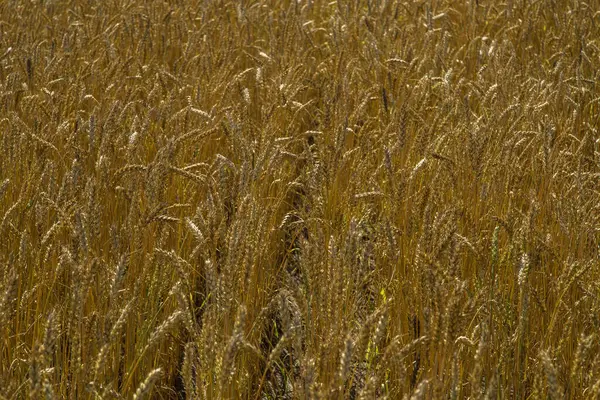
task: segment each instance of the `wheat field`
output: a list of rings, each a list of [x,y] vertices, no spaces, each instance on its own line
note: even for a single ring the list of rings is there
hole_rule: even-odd
[[[120,0],[6,0],[0,3],[0,399],[600,399],[600,2],[596,0],[414,0],[216,0],[164,1]]]

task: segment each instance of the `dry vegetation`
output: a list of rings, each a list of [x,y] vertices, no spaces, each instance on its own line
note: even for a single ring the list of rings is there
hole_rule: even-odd
[[[418,398],[600,398],[600,134],[600,5],[597,0],[415,1],[275,1],[6,1],[0,8],[0,398],[331,399]]]

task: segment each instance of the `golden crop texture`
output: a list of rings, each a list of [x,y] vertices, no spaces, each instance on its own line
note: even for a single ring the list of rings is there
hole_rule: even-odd
[[[0,2],[0,399],[542,399],[600,399],[600,2],[572,0],[238,0],[145,1],[141,0],[7,0]]]

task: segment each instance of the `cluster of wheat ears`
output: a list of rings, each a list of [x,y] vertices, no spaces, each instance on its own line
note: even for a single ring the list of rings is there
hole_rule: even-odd
[[[462,0],[243,0],[150,1],[134,0],[5,0],[0,8],[0,399],[376,399],[477,399],[600,398],[600,4],[598,0]]]

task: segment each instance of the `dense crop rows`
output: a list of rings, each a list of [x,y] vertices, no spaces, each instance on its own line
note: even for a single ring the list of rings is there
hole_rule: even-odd
[[[571,0],[417,0],[279,1],[5,0],[0,7],[0,398],[331,399],[415,398],[501,399],[600,398],[600,2]]]

